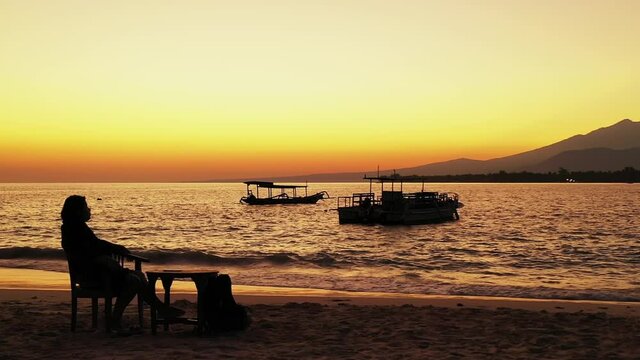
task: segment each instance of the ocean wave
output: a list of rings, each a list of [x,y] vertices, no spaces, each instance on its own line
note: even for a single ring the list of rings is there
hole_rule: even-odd
[[[292,266],[328,268],[348,268],[354,266],[360,266],[377,268],[386,267],[409,270],[424,271],[440,270],[481,269],[488,268],[487,264],[475,261],[455,260],[448,257],[427,262],[422,262],[398,257],[360,256],[356,257],[334,254],[324,251],[302,255],[291,252],[283,252],[267,253],[259,252],[234,256],[226,256],[182,248],[177,249],[151,250],[133,249],[134,254],[150,259],[153,264],[167,264],[206,266],[251,266],[263,264],[269,266]],[[40,259],[59,260],[66,260],[63,249],[48,248],[14,247],[12,248],[0,248],[0,259],[19,260],[36,260]]]
[[[209,253],[184,249],[174,249],[170,250],[134,250],[135,254],[149,259],[155,264],[174,264],[207,265],[251,266],[263,263],[270,266],[312,265],[319,267],[332,267],[344,262],[337,261],[332,255],[322,252],[302,256],[294,253],[260,253],[234,257],[226,257]],[[63,249],[48,248],[15,247],[10,248],[0,248],[0,259],[7,260],[67,260]]]
[[[272,253],[259,253],[233,257],[226,257],[197,251],[183,250],[149,250],[136,253],[149,258],[155,263],[170,264],[174,263],[183,264],[210,265],[221,265],[244,266],[255,265],[263,263],[272,266],[311,265],[322,267],[335,266],[338,262],[335,258],[328,254],[324,253],[315,253],[303,256],[293,253],[288,252]]]
[[[12,247],[10,248],[0,248],[0,259],[26,259],[30,260],[35,259],[62,260],[66,259],[63,249],[43,248],[19,247]]]

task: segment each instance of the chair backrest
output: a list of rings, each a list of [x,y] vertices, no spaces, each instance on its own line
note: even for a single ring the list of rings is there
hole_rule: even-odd
[[[84,272],[77,268],[77,264],[73,261],[69,255],[65,253],[67,259],[68,265],[69,274],[71,290],[76,291],[77,289],[82,287],[97,288],[107,287],[109,285],[104,283],[109,281],[104,278],[98,279],[87,278],[85,272]],[[114,254],[110,256],[122,267],[124,267],[125,259],[123,256]]]
[[[76,288],[77,283],[78,285],[78,270],[77,270],[75,265],[71,260],[68,254],[65,253],[67,259],[68,267],[70,282],[71,289],[73,292]]]

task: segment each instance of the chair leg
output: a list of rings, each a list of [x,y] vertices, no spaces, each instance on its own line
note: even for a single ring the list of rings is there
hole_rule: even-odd
[[[92,328],[95,329],[97,328],[98,316],[98,298],[96,297],[92,297]]]
[[[138,303],[138,307],[139,325],[141,329],[142,329],[144,325],[143,316],[143,301],[141,296],[139,295],[137,295]]]
[[[77,318],[77,297],[72,292],[71,313],[71,331],[75,333],[76,328]]]
[[[105,322],[106,330],[108,333],[111,329],[112,317],[111,312],[112,314],[112,298],[108,296],[106,297],[105,298]]]

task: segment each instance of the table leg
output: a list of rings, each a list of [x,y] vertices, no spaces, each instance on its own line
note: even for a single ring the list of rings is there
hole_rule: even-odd
[[[173,278],[171,277],[164,277],[161,279],[165,293],[164,296],[164,303],[168,306],[170,306],[171,302],[170,297],[170,289],[173,282]],[[164,326],[164,331],[168,331],[169,327],[169,323],[165,317]]]
[[[197,331],[198,335],[202,335],[204,328],[204,314],[205,298],[206,290],[209,280],[209,274],[204,276],[196,276],[192,277],[197,289]]]
[[[156,333],[157,319],[157,310],[153,302],[150,304],[151,318],[151,330],[153,335],[157,334]],[[157,276],[151,276],[151,274],[148,278],[149,282],[149,286],[150,288],[153,292],[155,295],[155,287],[157,279],[158,279]]]
[[[141,329],[144,327],[144,322],[143,318],[144,314],[143,299],[138,293],[137,298],[137,306],[139,321],[139,325]],[[141,261],[136,259],[135,262],[135,270],[144,276],[144,274],[142,274],[142,270]]]

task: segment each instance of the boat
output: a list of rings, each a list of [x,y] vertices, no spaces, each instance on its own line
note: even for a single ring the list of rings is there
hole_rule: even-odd
[[[243,183],[247,186],[247,194],[240,199],[240,202],[250,205],[294,204],[314,204],[323,199],[328,199],[329,195],[325,190],[308,196],[307,190],[308,185],[281,185],[263,181],[247,181]],[[260,189],[266,189],[267,197],[260,197]],[[298,189],[304,189],[304,196],[298,196]],[[274,190],[279,190],[280,192],[274,195]],[[291,191],[291,196],[286,192]]]
[[[367,224],[403,224],[407,225],[432,223],[456,220],[460,218],[457,210],[463,206],[457,193],[447,193],[428,191],[424,190],[425,178],[417,176],[401,176],[394,173],[395,175],[370,177],[365,175],[364,179],[369,181],[369,193],[355,193],[351,196],[338,197],[338,212],[340,224],[354,223]],[[403,183],[419,183],[422,182],[422,190],[414,193],[403,193]],[[377,197],[372,190],[372,185],[374,181],[381,184],[381,196]],[[384,185],[390,183],[391,189],[385,190]]]

